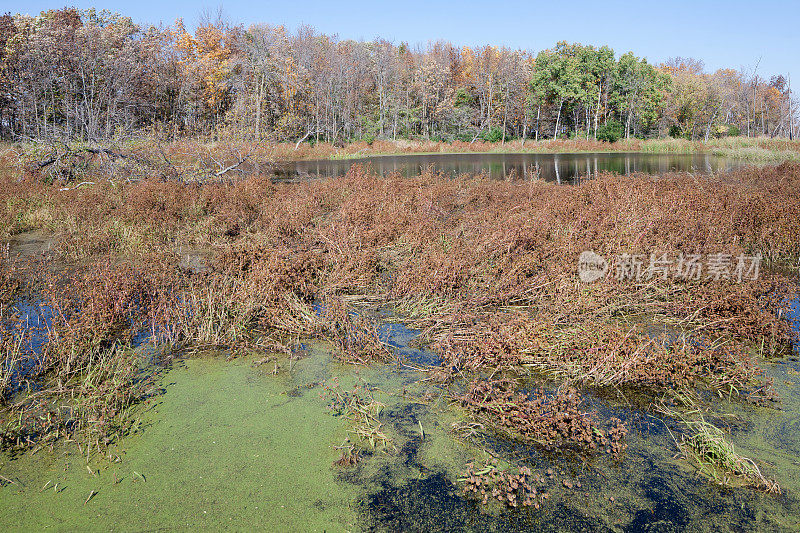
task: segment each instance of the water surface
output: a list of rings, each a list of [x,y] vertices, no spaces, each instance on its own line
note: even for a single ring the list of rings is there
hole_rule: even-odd
[[[278,163],[275,172],[282,177],[328,177],[343,176],[355,163],[367,163],[380,175],[398,171],[404,177],[412,177],[429,168],[451,175],[487,173],[492,179],[504,179],[509,177],[536,178],[559,183],[575,183],[583,178],[595,176],[600,172],[661,174],[669,172],[697,172],[706,174],[723,172],[745,165],[743,161],[707,154],[588,153],[532,154],[516,153],[512,154],[492,153],[466,153],[462,154],[422,154],[377,156],[345,160],[315,160]]]
[[[150,530],[388,531],[796,531],[800,528],[798,415],[798,362],[780,361],[766,367],[784,400],[775,408],[749,406],[738,401],[723,403],[713,415],[729,421],[736,448],[756,459],[766,474],[782,483],[783,495],[771,496],[747,489],[725,489],[698,477],[693,468],[675,457],[676,448],[663,423],[623,402],[586,393],[587,408],[599,409],[604,416],[619,416],[629,424],[628,448],[620,463],[603,456],[588,460],[566,452],[550,456],[488,432],[466,439],[456,438],[451,426],[466,415],[447,399],[445,389],[422,374],[395,364],[355,367],[337,364],[325,342],[311,342],[308,355],[293,365],[281,358],[273,375],[273,362],[261,365],[251,356],[226,362],[223,353],[176,362],[160,380],[163,393],[138,409],[136,431],[110,450],[110,459],[93,455],[88,463],[71,442],[14,457],[0,453],[0,474],[13,481],[0,488],[0,529],[111,530],[139,531]],[[541,509],[502,509],[494,503],[484,508],[462,494],[460,478],[468,461],[481,465],[492,455],[501,457],[501,466],[528,465],[538,473],[552,467],[556,476],[539,487],[551,495]],[[386,405],[380,417],[391,446],[366,452],[356,467],[342,468],[332,465],[340,453],[335,447],[355,438],[347,420],[330,412],[324,389],[337,382],[345,392],[357,384],[375,389],[375,398]],[[387,335],[404,348],[405,329],[393,329]],[[581,481],[582,488],[565,488],[562,480]]]

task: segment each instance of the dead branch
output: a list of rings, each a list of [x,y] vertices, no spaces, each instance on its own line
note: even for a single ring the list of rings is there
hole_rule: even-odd
[[[38,169],[40,169],[59,162],[65,157],[78,155],[83,153],[87,153],[95,155],[106,155],[115,158],[129,159],[130,156],[107,149],[103,148],[98,148],[84,147],[77,149],[71,149],[69,148],[62,153],[57,152],[55,156],[43,161],[37,162]]]
[[[68,191],[76,189],[84,185],[94,185],[95,183],[96,182],[88,181],[84,181],[72,187],[64,187],[59,189],[59,191]]]

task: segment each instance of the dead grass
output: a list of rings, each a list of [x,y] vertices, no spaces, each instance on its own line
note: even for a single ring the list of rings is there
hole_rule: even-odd
[[[266,174],[235,180],[189,183],[157,177],[129,182],[105,182],[66,191],[33,175],[0,177],[0,220],[18,221],[11,232],[39,228],[56,231],[59,245],[44,294],[59,313],[51,335],[50,357],[37,378],[52,385],[61,376],[85,376],[99,357],[121,358],[137,330],[150,329],[154,338],[175,348],[212,345],[237,351],[270,349],[262,335],[325,335],[333,341],[345,362],[366,363],[388,357],[370,320],[344,303],[343,296],[400,309],[442,356],[447,372],[499,369],[543,371],[577,384],[662,386],[699,385],[738,391],[758,377],[753,345],[763,354],[780,353],[794,335],[779,310],[797,289],[785,274],[764,268],[756,282],[653,280],[638,283],[609,277],[590,285],[580,282],[576,273],[579,252],[592,249],[610,259],[624,253],[760,253],[769,265],[796,264],[800,253],[800,163],[775,166],[704,178],[674,174],[656,177],[605,175],[573,187],[537,182],[497,182],[476,176],[447,177],[426,171],[416,178],[377,177],[363,166],[354,166],[346,177],[299,183],[273,183]],[[203,247],[211,258],[205,273],[180,268],[182,246]],[[109,381],[129,388],[128,378],[112,370],[97,375],[98,387]],[[662,338],[648,333],[653,326],[679,333]]]

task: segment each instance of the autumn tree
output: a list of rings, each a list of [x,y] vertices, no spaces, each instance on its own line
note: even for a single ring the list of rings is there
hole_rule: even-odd
[[[788,80],[781,75],[763,79],[756,70],[705,72],[701,62],[677,58],[657,68],[630,52],[617,58],[613,49],[561,42],[536,54],[497,46],[458,47],[441,40],[414,48],[380,39],[367,42],[338,39],[303,25],[294,31],[259,23],[246,29],[207,17],[190,33],[180,19],[170,26],[138,27],[130,18],[105,11],[62,9],[43,12],[37,16],[0,16],[0,135],[7,137],[95,140],[147,131],[170,136],[204,133],[293,142],[318,141],[342,143],[350,140],[407,137],[505,141],[510,137],[559,137],[566,134],[596,137],[600,124],[612,119],[622,123],[625,137],[662,135],[669,131],[695,139],[708,139],[714,135],[792,135],[797,128],[797,106]]]

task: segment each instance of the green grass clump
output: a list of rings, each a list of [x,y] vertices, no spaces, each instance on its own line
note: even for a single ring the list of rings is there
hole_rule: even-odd
[[[779,483],[764,476],[755,462],[737,452],[733,443],[727,439],[722,429],[705,420],[697,406],[698,398],[695,393],[684,391],[673,392],[674,399],[688,410],[681,412],[665,405],[663,401],[657,410],[668,417],[678,420],[686,430],[679,438],[668,428],[678,448],[685,459],[696,466],[700,474],[722,486],[744,485],[773,494],[781,494]]]
[[[767,479],[752,459],[740,455],[730,441],[726,440],[721,429],[702,419],[685,422],[691,434],[683,436],[679,446],[687,458],[691,459],[698,465],[699,471],[721,485],[730,485],[733,478],[738,478],[746,484],[770,493],[780,493],[780,487],[777,482]]]

